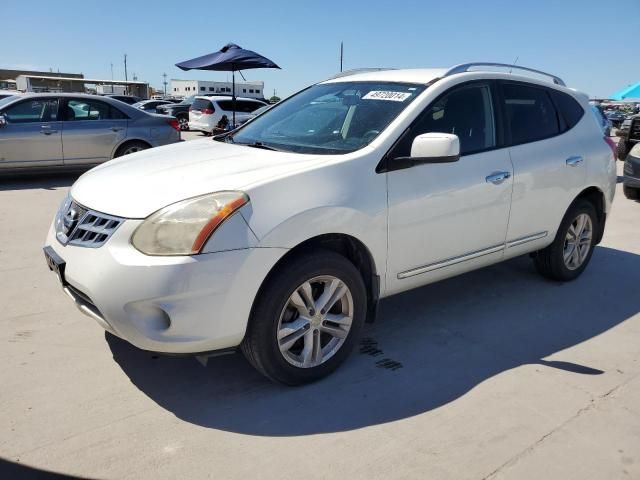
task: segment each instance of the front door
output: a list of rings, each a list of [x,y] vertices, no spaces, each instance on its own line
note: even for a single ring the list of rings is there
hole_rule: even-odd
[[[474,82],[455,87],[444,94],[425,110],[388,155],[388,231],[389,243],[387,273],[388,294],[395,293],[498,261],[502,259],[511,203],[513,169],[507,148],[499,148],[503,140],[498,136],[494,117],[493,84]],[[421,164],[405,169],[393,170],[393,158],[409,156],[412,141],[417,135],[429,132],[441,132],[456,134],[460,138],[461,156],[457,163]]]
[[[71,165],[100,163],[111,159],[117,145],[126,137],[127,127],[127,117],[117,109],[109,104],[100,100],[79,98],[66,100],[63,111],[64,123],[62,137],[64,152],[64,165]]]
[[[58,166],[63,164],[63,157],[61,137],[61,122],[57,121],[59,99],[51,97],[43,97],[24,100],[9,106],[1,112],[6,121],[5,125],[0,127],[0,169],[9,168],[20,168]]]

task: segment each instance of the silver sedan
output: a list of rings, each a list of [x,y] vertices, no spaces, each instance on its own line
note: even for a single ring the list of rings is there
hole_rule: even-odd
[[[17,97],[10,97],[0,100],[0,174],[27,171],[41,168],[47,170],[62,168],[85,168],[124,155],[149,148],[174,143],[180,141],[180,133],[177,119],[170,117],[147,113],[116,100],[105,97],[85,94],[29,94]]]

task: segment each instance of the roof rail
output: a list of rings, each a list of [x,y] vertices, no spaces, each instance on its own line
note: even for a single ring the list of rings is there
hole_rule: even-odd
[[[473,67],[480,67],[484,66],[493,67],[502,67],[512,69],[516,69],[531,72],[549,77],[553,80],[553,83],[563,86],[566,86],[565,82],[560,78],[554,75],[541,71],[526,67],[508,64],[487,62],[473,62],[471,63],[461,64],[450,68],[443,76],[444,77],[455,74],[466,72]]]
[[[378,71],[396,70],[393,68],[383,68],[376,67],[372,68],[361,68],[353,69],[341,72],[335,75],[330,77],[324,81],[335,79],[352,75],[360,73],[364,73]]]

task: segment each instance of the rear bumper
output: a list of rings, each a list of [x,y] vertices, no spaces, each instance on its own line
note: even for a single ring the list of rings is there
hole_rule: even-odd
[[[191,121],[191,119],[188,123],[189,129],[192,130],[206,132],[210,132],[212,131],[214,127],[206,122]]]

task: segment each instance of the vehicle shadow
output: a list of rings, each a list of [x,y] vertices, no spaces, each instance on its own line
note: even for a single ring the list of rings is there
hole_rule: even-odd
[[[567,354],[561,361],[543,359],[550,355],[590,339],[625,321],[640,311],[640,300],[633,280],[640,270],[640,255],[598,246],[589,267],[578,280],[564,284],[547,281],[537,275],[529,259],[524,257],[395,296],[382,302],[377,321],[366,328],[363,341],[353,356],[330,377],[309,386],[293,388],[273,384],[254,371],[240,354],[214,358],[204,367],[191,358],[163,357],[144,352],[109,334],[105,337],[115,360],[138,388],[159,405],[184,420],[201,426],[246,434],[269,436],[296,436],[350,430],[397,420],[424,413],[455,400],[488,378],[524,364],[537,364],[582,375],[596,375],[604,372],[595,365],[576,365]]]
[[[70,187],[85,170],[72,173],[51,173],[46,175],[32,175],[0,176],[0,191],[36,189],[43,189],[50,190],[63,187]]]

